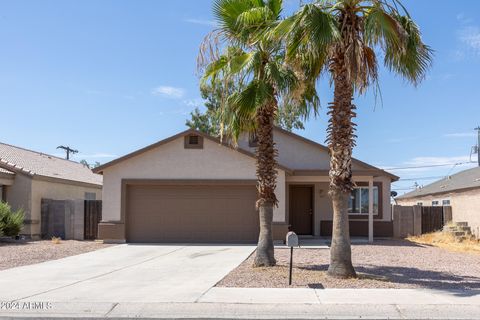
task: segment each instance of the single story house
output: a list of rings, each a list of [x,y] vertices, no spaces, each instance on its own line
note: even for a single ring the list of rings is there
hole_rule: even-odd
[[[25,224],[22,234],[35,239],[40,238],[41,230],[41,199],[65,200],[74,199],[101,199],[102,176],[94,173],[87,167],[79,163],[67,160],[46,154],[6,144],[0,142],[0,192],[1,200],[10,204],[14,210],[21,208],[25,211]]]
[[[190,129],[100,166],[93,171],[103,175],[103,204],[102,221],[99,225],[99,238],[112,242],[254,242],[258,239],[259,228],[258,214],[254,206],[257,198],[256,181],[255,136],[243,134],[236,148],[204,133]],[[329,153],[326,147],[318,143],[279,128],[274,129],[274,138],[278,152],[278,175],[276,193],[279,202],[274,211],[274,238],[281,241],[290,228],[300,235],[317,237],[332,235],[332,206],[328,194]],[[353,177],[357,185],[350,203],[350,228],[352,236],[368,236],[370,227],[370,236],[392,236],[392,219],[390,201],[390,184],[399,178],[373,166],[355,159],[353,163]]]
[[[467,222],[471,228],[474,235],[480,239],[480,167],[474,168],[465,170],[437,181],[395,198],[396,202],[400,205],[410,206],[413,205],[436,206],[452,206],[452,218],[454,222]]]

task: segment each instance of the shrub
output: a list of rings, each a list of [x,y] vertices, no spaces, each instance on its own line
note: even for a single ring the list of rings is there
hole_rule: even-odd
[[[13,237],[18,235],[22,229],[24,224],[24,213],[22,209],[16,210],[18,211],[13,211],[8,203],[0,202],[0,236],[6,236]]]

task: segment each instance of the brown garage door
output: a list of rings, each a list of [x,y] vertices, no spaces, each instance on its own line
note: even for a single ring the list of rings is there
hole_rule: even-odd
[[[132,242],[247,242],[255,242],[258,238],[259,226],[258,215],[255,209],[256,189],[254,185],[127,185],[126,205],[127,241]]]

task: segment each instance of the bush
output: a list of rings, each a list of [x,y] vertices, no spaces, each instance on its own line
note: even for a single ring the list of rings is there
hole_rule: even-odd
[[[18,235],[22,229],[24,224],[24,213],[22,209],[16,211],[12,211],[11,207],[6,203],[0,201],[0,236],[4,236],[13,237]]]

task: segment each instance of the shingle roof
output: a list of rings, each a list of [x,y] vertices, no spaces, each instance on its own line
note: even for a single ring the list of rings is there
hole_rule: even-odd
[[[4,169],[0,167],[0,173],[14,175],[14,173],[8,170]]]
[[[441,193],[450,192],[463,189],[476,188],[480,188],[480,167],[476,167],[474,168],[462,171],[453,175],[437,181],[428,185],[413,191],[396,198],[401,199],[411,198],[433,194]]]
[[[0,143],[0,167],[10,171],[19,171],[31,175],[35,175],[78,182],[93,184],[98,185],[102,185],[102,176],[94,173],[87,167],[79,163],[50,155],[22,148],[2,143]]]

